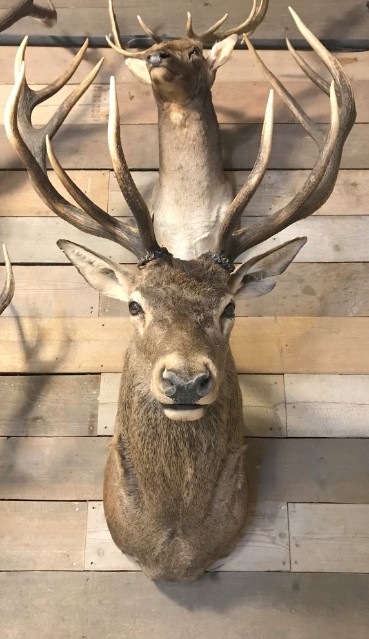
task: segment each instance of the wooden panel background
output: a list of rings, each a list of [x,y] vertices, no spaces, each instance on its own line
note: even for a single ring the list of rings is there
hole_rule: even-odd
[[[236,551],[198,584],[152,584],[112,544],[102,511],[102,478],[109,440],[114,426],[123,353],[131,332],[125,305],[98,296],[66,261],[54,243],[61,236],[83,243],[124,263],[133,259],[113,244],[79,233],[54,216],[35,194],[4,133],[3,110],[13,79],[14,47],[0,47],[0,242],[6,241],[13,261],[17,287],[13,303],[0,320],[0,624],[2,638],[59,639],[71,637],[138,639],[150,632],[154,639],[183,639],[244,637],[246,629],[256,639],[311,639],[311,635],[333,639],[367,639],[369,620],[369,340],[369,216],[367,203],[369,194],[369,52],[343,52],[336,54],[353,84],[357,102],[357,122],[347,142],[335,191],[318,213],[282,234],[277,242],[304,233],[309,241],[270,295],[252,300],[239,298],[232,342],[243,396],[245,435],[248,439],[250,514],[246,534]],[[158,170],[157,115],[150,88],[135,82],[121,58],[109,49],[91,49],[67,87],[35,111],[34,124],[43,126],[64,98],[104,54],[105,61],[97,79],[55,138],[55,150],[73,179],[96,202],[115,216],[130,216],[113,176],[106,139],[108,77],[116,75],[123,137],[127,158],[143,196],[149,201]],[[224,164],[237,192],[255,160],[268,88],[247,51],[235,51],[230,62],[219,70],[213,94],[223,140]],[[277,98],[272,156],[265,180],[247,210],[246,223],[273,212],[291,198],[303,182],[316,158],[316,148]],[[192,11],[196,28],[201,29],[228,10],[230,25],[242,19],[249,6],[243,2],[173,2],[139,3],[114,0],[123,34],[139,33],[137,13],[161,33],[183,34],[186,10]],[[368,39],[369,11],[362,0],[294,1],[294,8],[320,38]],[[105,0],[55,0],[60,19],[49,35],[103,35],[110,31]],[[262,51],[262,57],[303,104],[312,118],[327,128],[328,100],[306,80],[286,51]],[[40,86],[57,78],[76,51],[66,48],[28,47],[26,58],[28,82]],[[287,0],[271,0],[269,12],[254,38],[299,37],[287,10]],[[7,33],[47,33],[40,25],[26,18]],[[314,64],[313,53],[302,54]],[[0,12],[9,5],[0,0]]]

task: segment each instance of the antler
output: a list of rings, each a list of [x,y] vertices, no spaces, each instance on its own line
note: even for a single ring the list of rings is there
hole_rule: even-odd
[[[68,80],[81,62],[88,40],[83,46],[65,72],[52,84],[38,91],[30,89],[25,78],[24,52],[27,40],[22,43],[16,58],[15,69],[15,84],[7,102],[4,119],[8,138],[24,164],[36,191],[49,208],[62,218],[84,232],[110,239],[134,253],[143,263],[167,253],[157,245],[150,213],[130,174],[121,145],[118,107],[113,77],[111,81],[109,123],[109,148],[120,188],[135,217],[138,228],[134,228],[109,215],[88,198],[63,170],[52,150],[50,140],[59,128],[74,105],[92,83],[103,61],[102,59],[83,81],[64,101],[47,124],[42,128],[34,129],[31,120],[34,107],[58,91]],[[74,205],[65,200],[50,182],[46,169],[46,151],[53,168],[61,182],[78,205]]]
[[[134,52],[124,49],[122,45],[120,33],[115,14],[113,4],[113,0],[109,0],[109,15],[111,24],[113,40],[108,36],[105,37],[109,45],[116,51],[125,57],[138,58],[145,58],[155,47],[155,45],[143,51],[138,52]],[[137,17],[140,25],[147,34],[153,39],[155,43],[161,43],[162,39],[158,36],[147,26],[139,15]]]
[[[330,94],[331,112],[331,125],[325,136],[275,76],[268,70],[246,37],[245,41],[250,51],[261,66],[271,84],[318,146],[319,154],[314,166],[304,184],[291,201],[278,211],[246,228],[236,230],[243,210],[250,200],[265,173],[269,156],[272,132],[270,99],[267,108],[259,154],[253,169],[244,185],[230,206],[219,231],[215,258],[229,268],[236,257],[248,249],[264,241],[293,223],[310,215],[320,208],[329,197],[335,185],[345,141],[354,123],[356,114],[354,98],[349,81],[340,64],[325,48],[303,23],[294,11],[290,9],[293,18],[301,33],[310,44],[331,74],[333,81],[330,85],[304,62],[300,64],[305,73],[324,91]],[[300,63],[302,59],[295,51],[294,57]]]
[[[216,33],[228,17],[227,13],[204,32],[200,34],[196,34],[193,29],[192,17],[190,12],[187,13],[187,20],[186,29],[187,37],[201,42],[206,45],[211,45],[233,34],[244,34],[251,35],[264,18],[268,8],[269,0],[260,0],[259,6],[257,6],[257,0],[253,0],[253,5],[250,13],[247,19],[242,23],[236,27],[222,32]],[[109,45],[117,52],[127,57],[143,59],[155,49],[155,45],[143,51],[133,52],[123,48],[115,14],[113,6],[113,0],[109,0],[109,13],[111,24],[113,40],[109,36],[105,37]],[[150,29],[138,14],[137,17],[140,25],[146,34],[153,39],[155,43],[160,43],[164,41]]]
[[[14,294],[15,286],[14,278],[11,263],[8,255],[7,250],[5,245],[3,245],[3,249],[5,261],[6,271],[6,282],[2,291],[0,295],[0,316],[6,308],[10,304]]]
[[[57,19],[57,13],[51,0],[47,0],[48,8],[39,5],[34,3],[34,0],[21,0],[12,7],[7,10],[2,16],[0,20],[0,31],[3,31],[24,17],[29,16],[42,21],[44,25],[50,28],[54,25]]]
[[[234,34],[238,35],[243,34],[251,35],[264,18],[268,8],[269,0],[261,0],[259,5],[257,8],[257,0],[253,0],[253,5],[250,14],[244,22],[235,27],[222,32],[216,33],[219,28],[224,22],[228,16],[227,13],[219,20],[201,34],[196,34],[193,29],[191,13],[187,12],[187,25],[186,29],[188,37],[201,41],[204,44],[211,45],[218,41],[222,40],[227,37]]]

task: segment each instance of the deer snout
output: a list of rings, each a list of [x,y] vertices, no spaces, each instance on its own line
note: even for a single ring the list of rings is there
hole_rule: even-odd
[[[163,394],[177,404],[195,404],[200,400],[206,397],[212,391],[214,384],[213,377],[209,369],[196,373],[190,378],[182,374],[173,370],[168,370],[165,368],[162,373],[160,386]]]
[[[170,54],[164,51],[158,51],[148,55],[146,59],[149,64],[153,67],[158,67],[162,64],[163,60],[169,58]]]

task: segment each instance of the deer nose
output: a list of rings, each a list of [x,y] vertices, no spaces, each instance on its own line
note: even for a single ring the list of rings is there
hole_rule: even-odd
[[[207,369],[205,371],[196,373],[190,380],[186,375],[186,379],[178,372],[171,370],[164,369],[161,376],[161,382],[162,390],[165,395],[176,403],[181,404],[193,404],[205,397],[211,392],[214,383],[211,372]]]
[[[167,52],[163,51],[159,51],[151,54],[147,56],[147,61],[152,67],[156,67],[160,66],[164,59],[169,58],[170,56]]]

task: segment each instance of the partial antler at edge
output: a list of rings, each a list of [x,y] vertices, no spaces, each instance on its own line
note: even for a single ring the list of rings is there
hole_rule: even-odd
[[[6,281],[3,289],[0,295],[0,316],[7,307],[8,307],[12,300],[14,294],[15,288],[15,284],[13,272],[11,264],[6,247],[7,246],[3,245],[3,250],[5,262],[6,274]]]
[[[0,32],[5,30],[24,17],[29,16],[41,21],[46,27],[51,28],[55,23],[57,19],[57,12],[51,0],[47,0],[48,7],[43,7],[34,3],[34,0],[20,0],[7,10],[0,18]]]

